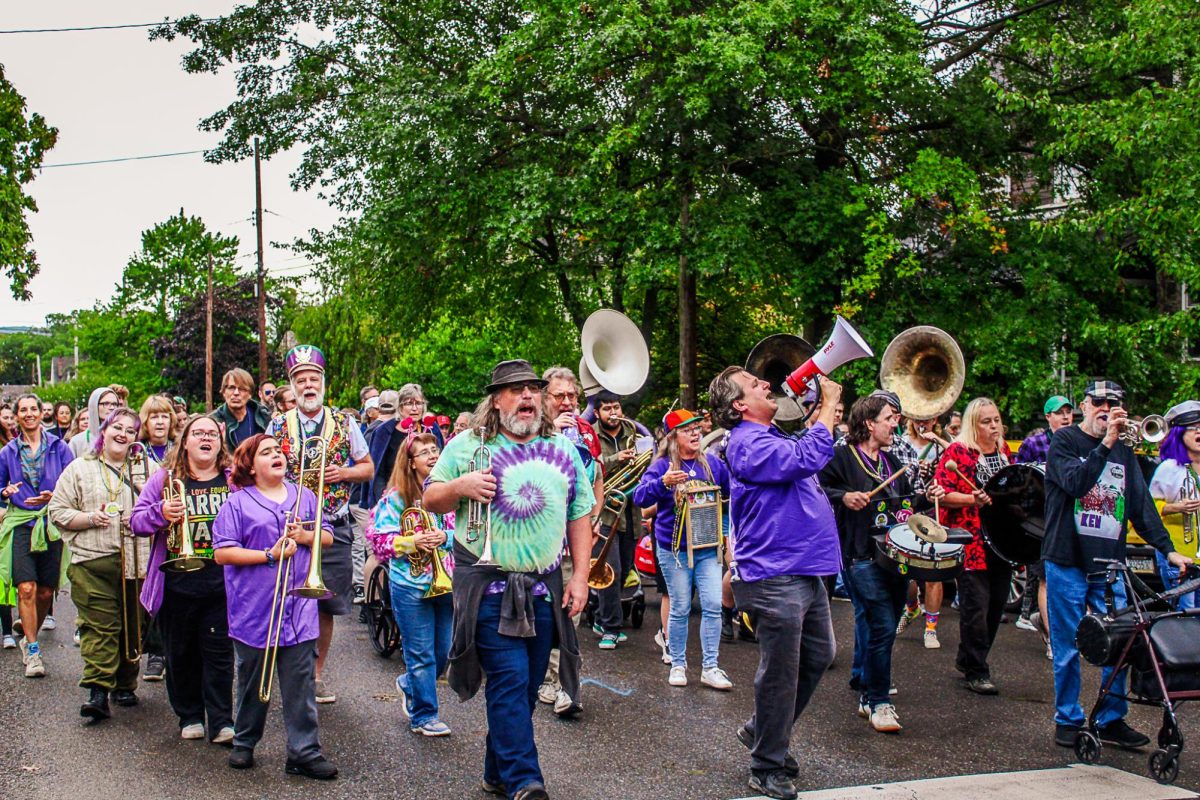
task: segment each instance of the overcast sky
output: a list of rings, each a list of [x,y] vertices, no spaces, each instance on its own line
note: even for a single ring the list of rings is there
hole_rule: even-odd
[[[0,325],[41,325],[47,314],[92,307],[96,301],[109,298],[129,257],[140,249],[140,232],[180,212],[201,217],[211,230],[240,237],[240,266],[253,269],[255,241],[253,161],[211,166],[200,154],[140,161],[44,169],[27,189],[40,207],[29,219],[42,271],[30,286],[34,299],[23,303],[12,300],[6,280],[0,290]],[[214,146],[219,137],[198,130],[198,121],[234,98],[233,74],[189,75],[179,67],[188,42],[149,42],[146,28],[120,30],[0,35],[0,59],[8,79],[26,100],[29,111],[40,113],[59,130],[58,144],[44,159],[46,165],[204,149]],[[2,3],[0,30],[74,27],[153,22],[190,13],[216,17],[236,6],[231,0],[124,0],[112,3],[60,0],[50,3]],[[287,178],[298,162],[296,153],[263,162],[264,232],[268,246],[265,258],[268,271],[292,276],[302,271],[304,260],[268,244],[272,241],[286,243],[314,227],[327,228],[337,216],[315,193],[293,193]]]

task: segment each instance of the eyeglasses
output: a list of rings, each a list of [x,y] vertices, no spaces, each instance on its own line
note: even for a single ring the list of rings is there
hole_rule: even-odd
[[[215,440],[220,437],[220,433],[213,431],[193,430],[190,435],[194,438],[202,440]]]
[[[1107,398],[1103,399],[1092,397],[1090,398],[1092,405],[1097,408],[1120,408],[1122,404],[1121,400],[1109,399]]]
[[[438,449],[434,448],[429,448],[412,453],[412,458],[415,459],[425,458],[437,456],[439,453]]]
[[[560,392],[558,393],[550,393],[549,395],[556,403],[561,403],[565,400],[569,400],[572,402],[577,402],[579,396],[577,392]]]
[[[102,401],[97,403],[98,408],[115,408],[119,405],[117,401]]]
[[[401,405],[406,407],[411,406],[419,406],[424,404],[424,400],[410,398],[402,401]]]
[[[136,428],[118,425],[111,425],[105,430],[114,433],[136,434],[137,430]]]

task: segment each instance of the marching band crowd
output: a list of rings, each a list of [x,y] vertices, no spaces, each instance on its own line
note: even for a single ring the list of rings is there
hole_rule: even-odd
[[[799,436],[773,424],[779,402],[770,384],[740,367],[727,367],[709,385],[710,412],[675,408],[651,431],[625,414],[621,396],[604,389],[586,398],[573,371],[557,366],[539,374],[522,359],[497,364],[475,409],[451,417],[429,413],[421,386],[361,390],[359,410],[328,406],[325,355],[307,344],[287,353],[287,382],[256,385],[248,371],[233,368],[221,378],[222,405],[209,415],[189,415],[183,398],[153,395],[135,409],[121,386],[98,387],[78,414],[25,393],[0,408],[0,617],[4,649],[20,648],[26,678],[47,674],[38,632],[53,627],[54,594],[69,582],[83,664],[81,716],[93,724],[112,716],[110,705],[136,706],[138,679],[163,680],[182,737],[230,746],[229,766],[250,769],[276,687],[287,735],[286,772],[318,779],[336,778],[337,770],[322,754],[316,706],[337,701],[326,659],[336,622],[363,600],[365,576],[384,566],[406,670],[395,681],[406,723],[416,735],[451,736],[439,713],[439,676],[464,700],[484,690],[488,723],[481,789],[518,800],[547,798],[531,718],[539,700],[567,718],[582,712],[580,621],[590,604],[594,647],[614,651],[627,639],[628,596],[642,585],[636,564],[645,529],[661,604],[657,641],[671,687],[685,687],[692,676],[686,656],[693,594],[698,598],[701,686],[730,692],[736,684],[720,666],[720,644],[736,637],[758,643],[761,661],[752,683],[756,711],[735,734],[750,753],[750,787],[770,797],[793,798],[802,765],[789,749],[791,731],[836,654],[829,596],[845,592],[854,607],[853,686],[859,713],[876,732],[901,731],[891,678],[892,643],[914,622],[923,620],[924,647],[937,650],[941,609],[952,591],[961,629],[955,663],[972,693],[999,693],[988,662],[1017,565],[1027,571],[1026,600],[1017,625],[1043,634],[1054,669],[1056,743],[1070,747],[1085,724],[1075,629],[1086,612],[1103,610],[1103,586],[1089,578],[1098,559],[1123,559],[1128,525],[1158,551],[1158,572],[1172,586],[1195,554],[1200,501],[1200,401],[1171,408],[1159,466],[1148,481],[1127,439],[1123,389],[1111,380],[1091,381],[1080,404],[1056,395],[1042,408],[1047,422],[1012,453],[997,404],[983,396],[938,419],[914,419],[898,394],[883,389],[857,399],[844,414],[840,387],[825,376]],[[1037,464],[1045,479],[1044,536],[1038,556],[1020,565],[1002,556],[984,528],[991,480],[1016,464]],[[1125,723],[1125,702],[1109,696],[1097,720],[1100,741],[1137,749],[1150,741]],[[942,573],[914,568],[934,552],[952,564]],[[901,533],[924,529],[905,546]]]

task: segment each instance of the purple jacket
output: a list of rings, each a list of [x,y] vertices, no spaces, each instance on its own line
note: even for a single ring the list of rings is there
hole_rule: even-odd
[[[16,482],[22,483],[16,492],[8,501],[27,511],[45,509],[45,505],[35,509],[26,505],[26,501],[44,490],[53,490],[62,472],[74,456],[66,442],[43,430],[41,435],[46,439],[48,450],[46,454],[43,476],[40,484],[36,487],[28,485],[22,472],[20,457],[18,450],[19,438],[14,438],[0,449],[0,488]]]
[[[670,466],[669,458],[661,457],[656,459],[646,471],[633,491],[631,502],[642,508],[656,506],[654,525],[655,542],[668,549],[673,546],[674,529],[676,520],[675,505],[675,487],[666,487],[661,479]],[[713,455],[706,459],[712,474],[713,481],[719,485],[723,496],[728,497],[730,490],[729,473],[721,459]],[[694,480],[708,480],[698,458],[682,461],[681,468],[695,473]],[[681,542],[681,547],[686,548],[685,542]]]
[[[131,514],[130,527],[134,534],[140,536],[155,536],[140,598],[143,606],[151,616],[156,616],[162,604],[165,582],[165,574],[160,568],[167,555],[168,523],[162,512],[164,487],[168,469],[158,469],[147,481]],[[238,488],[230,484],[231,493]],[[226,469],[225,473],[227,481],[230,473]],[[209,568],[219,568],[209,564]]]
[[[833,457],[833,442],[830,432],[821,424],[816,424],[803,436],[791,437],[775,427],[744,421],[732,429],[725,455],[731,474],[731,527],[734,533],[733,554],[739,580],[750,582],[778,576],[822,576],[836,574],[841,566],[840,547],[832,508],[818,481],[818,473]]]

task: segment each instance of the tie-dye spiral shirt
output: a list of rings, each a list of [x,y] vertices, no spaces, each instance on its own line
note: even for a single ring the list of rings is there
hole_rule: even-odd
[[[492,547],[494,559],[507,571],[546,572],[560,561],[568,521],[587,516],[595,502],[584,466],[575,446],[565,436],[539,437],[523,444],[514,442],[500,434],[487,442],[491,455],[493,473],[497,480],[497,494],[491,505]],[[463,432],[448,442],[429,478],[430,483],[447,482],[466,474],[479,441],[476,432]],[[458,504],[456,542],[477,556],[482,552],[483,536],[470,543],[467,536],[468,502],[464,496]]]

